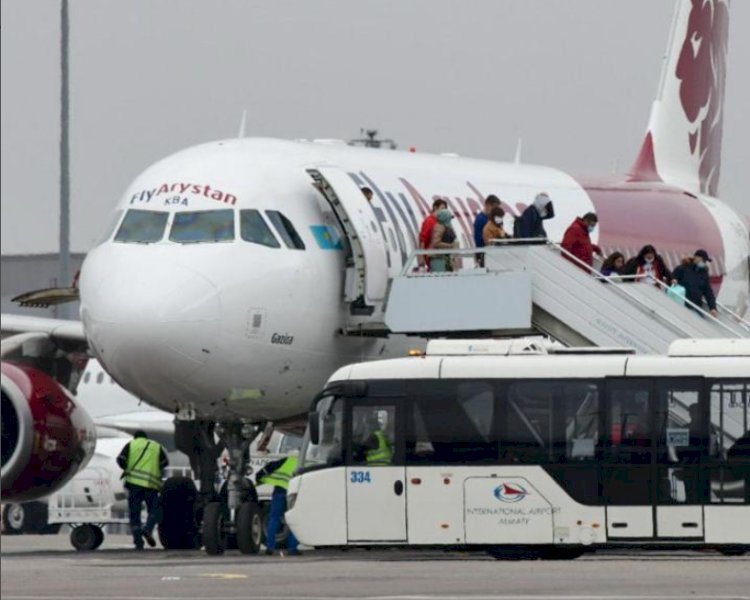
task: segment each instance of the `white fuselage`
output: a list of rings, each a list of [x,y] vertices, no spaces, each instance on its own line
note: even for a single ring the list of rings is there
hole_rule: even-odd
[[[512,216],[545,190],[555,202],[556,218],[545,222],[549,237],[557,241],[575,217],[597,209],[586,189],[571,176],[551,168],[326,144],[260,139],[237,139],[198,146],[175,154],[150,167],[131,184],[118,205],[116,222],[108,238],[88,254],[81,273],[81,315],[93,352],[117,382],[139,398],[167,411],[186,410],[216,421],[240,418],[258,421],[287,419],[305,412],[313,395],[335,369],[347,363],[403,353],[416,340],[341,336],[349,317],[349,304],[343,299],[345,255],[336,243],[336,222],[305,169],[339,167],[357,185],[367,185],[376,191],[370,207],[363,196],[360,202],[374,233],[386,245],[388,278],[397,275],[415,246],[421,222],[434,197],[447,197],[456,216],[454,223],[461,247],[472,247],[472,220],[487,194],[496,194],[508,205],[506,228],[512,230]],[[304,243],[304,251],[287,247],[275,229],[281,247],[275,248],[242,240],[236,217],[234,241],[210,243],[176,243],[168,239],[175,213],[221,209],[259,209],[268,223],[267,210],[280,211],[290,220]],[[734,307],[747,306],[748,234],[739,216],[718,201],[694,200],[721,231],[743,229],[744,236],[724,240],[720,265],[737,278],[725,280],[718,295]],[[169,214],[164,235],[154,243],[121,243],[111,238],[126,210],[164,211]],[[333,236],[333,243],[320,242],[320,227]],[[602,236],[594,235],[606,250],[605,227],[602,223]],[[687,251],[687,242],[675,244],[675,252]]]

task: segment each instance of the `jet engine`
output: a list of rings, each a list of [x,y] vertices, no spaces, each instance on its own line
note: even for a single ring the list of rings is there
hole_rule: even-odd
[[[94,451],[96,439],[95,426],[88,414],[78,405],[71,393],[46,373],[31,366],[2,362],[1,399],[1,440],[0,444],[1,464],[0,493],[3,501],[26,502],[48,495],[59,489],[87,464]]]

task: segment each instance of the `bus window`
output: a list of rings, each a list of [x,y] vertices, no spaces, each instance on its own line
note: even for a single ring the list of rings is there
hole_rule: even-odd
[[[710,392],[710,426],[712,441],[709,475],[711,499],[711,503],[750,503],[750,382],[718,382],[712,385]]]
[[[392,405],[375,405],[359,406],[355,405],[352,409],[351,465],[384,466],[393,464],[395,449],[395,423],[396,407]]]
[[[309,434],[306,434],[301,454],[300,472],[312,470],[317,468],[343,465],[343,409],[341,400],[332,396],[325,396],[317,403],[316,410],[319,421],[319,439],[317,444],[313,444],[309,438]]]
[[[652,442],[651,423],[651,382],[647,380],[615,380],[608,383],[605,420],[608,435],[607,450],[603,458],[604,490],[603,494],[605,503],[611,505],[647,505],[653,502]]]
[[[219,210],[180,212],[175,213],[174,219],[170,233],[169,239],[174,242],[187,243],[225,242],[234,240],[234,211],[230,209]]]
[[[151,243],[156,242],[162,239],[168,218],[168,213],[166,212],[131,209],[126,214],[114,239],[115,242],[138,243]]]
[[[410,384],[412,388],[409,394],[415,400],[409,408],[410,414],[408,422],[406,443],[407,451],[407,464],[443,464],[496,463],[498,457],[497,442],[494,438],[494,421],[495,403],[494,384],[487,382],[461,382],[449,380],[415,381]]]

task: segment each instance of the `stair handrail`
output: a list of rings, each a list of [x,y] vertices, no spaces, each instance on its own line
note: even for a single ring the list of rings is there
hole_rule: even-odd
[[[473,259],[479,254],[492,253],[505,246],[520,245],[543,245],[555,250],[588,273],[603,282],[610,283],[617,283],[618,281],[635,280],[638,276],[605,276],[597,270],[563,248],[559,243],[543,238],[504,238],[490,240],[490,245],[483,247],[440,249],[415,249],[411,252],[400,273],[401,277],[432,277],[459,276],[458,271],[450,272],[439,272],[434,274],[410,268],[418,256],[466,256]],[[680,334],[687,335],[680,323],[668,318],[619,285],[615,285],[613,289],[641,308],[644,312],[666,324]],[[739,338],[743,336],[700,307],[685,299],[699,314],[730,334],[731,337]],[[670,287],[656,280],[652,280],[665,288]]]

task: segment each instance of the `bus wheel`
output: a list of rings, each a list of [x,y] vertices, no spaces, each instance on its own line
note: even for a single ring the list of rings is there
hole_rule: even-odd
[[[210,555],[219,555],[223,553],[227,547],[228,536],[227,533],[227,519],[226,508],[219,502],[210,502],[205,507],[203,515],[202,534],[203,542],[206,553]]]
[[[741,547],[729,547],[725,548],[718,549],[720,553],[725,556],[741,556],[746,553],[746,549]]]
[[[3,533],[7,535],[19,535],[25,532],[28,527],[28,516],[24,504],[18,503],[9,503],[3,507],[2,512]]]
[[[584,554],[584,549],[575,547],[556,547],[552,546],[544,549],[539,557],[544,560],[573,560],[580,557]]]
[[[103,533],[100,527],[90,524],[78,525],[71,531],[70,538],[71,543],[76,550],[81,551],[92,551],[99,547],[103,540]]]
[[[236,534],[237,546],[242,554],[256,554],[260,551],[261,540],[263,532],[263,525],[259,508],[254,502],[243,502],[237,511],[236,518]]]
[[[276,549],[285,549],[289,532],[289,529],[284,518],[282,518],[282,525],[276,536]],[[262,542],[267,545],[268,534],[268,530],[270,519],[271,507],[270,503],[265,503],[262,508],[263,537]]]
[[[497,560],[534,560],[542,557],[542,552],[538,549],[522,547],[501,547],[488,548],[487,553]]]
[[[171,477],[164,483],[161,494],[161,517],[158,527],[159,538],[163,547],[168,550],[193,549],[200,547],[199,541],[200,537],[196,521],[195,507],[197,495],[197,490],[194,481],[187,477]]]

